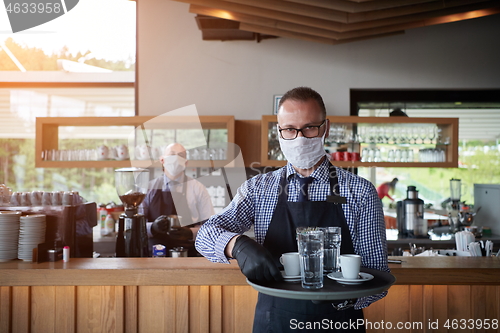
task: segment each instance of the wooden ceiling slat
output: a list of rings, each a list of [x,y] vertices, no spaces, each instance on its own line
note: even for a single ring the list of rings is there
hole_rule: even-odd
[[[456,7],[485,2],[485,0],[451,0],[453,1],[433,2],[399,7],[382,10],[358,13],[352,13],[348,14],[348,23],[353,23],[377,20],[385,19],[395,17],[399,17],[413,14],[424,13],[443,9]]]
[[[342,32],[375,28],[392,25],[408,23],[416,21],[420,21],[428,19],[433,19],[437,17],[445,16],[474,11],[491,8],[499,5],[498,1],[489,1],[465,6],[448,8],[429,12],[390,18],[386,19],[362,22],[346,24],[341,26],[343,27]]]
[[[371,36],[367,37],[355,38],[351,39],[337,40],[326,38],[309,35],[301,33],[278,29],[244,23],[240,23],[240,29],[242,30],[251,31],[257,33],[261,33],[268,34],[281,37],[299,39],[307,41],[317,42],[325,44],[335,45],[355,41],[359,41],[374,38],[390,36],[398,34],[403,34],[404,31],[395,32],[382,35]]]
[[[306,34],[321,37],[332,39],[339,39],[339,33],[329,30],[306,26],[288,22],[268,19],[264,19],[260,17],[244,14],[232,12],[231,15],[233,19],[243,23],[271,28],[273,28],[295,32],[302,32]],[[195,5],[191,5],[189,11],[191,13],[202,15],[206,15],[221,18],[226,18],[226,13],[216,9]]]
[[[292,3],[281,0],[224,0],[227,2],[235,3],[282,12],[287,13],[320,19],[322,19],[336,22],[347,23],[347,13],[345,12],[306,5],[297,3]]]
[[[337,31],[341,30],[342,25],[341,23],[297,15],[255,7],[222,1],[216,0],[176,0],[174,1],[185,3],[220,9],[228,12],[228,17],[225,18],[230,20],[230,13],[234,12],[258,16],[266,18],[290,22],[318,28],[323,28],[328,30]]]
[[[349,13],[355,13],[385,9],[404,6],[423,3],[428,2],[434,2],[438,0],[382,0],[378,1],[356,2],[345,0],[283,0],[285,1],[304,4],[330,9],[342,11]]]

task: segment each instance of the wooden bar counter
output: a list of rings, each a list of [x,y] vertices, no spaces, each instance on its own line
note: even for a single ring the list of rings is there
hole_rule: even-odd
[[[247,284],[236,263],[229,265],[209,263],[205,258],[116,258],[82,259],[73,258],[67,263],[62,262],[30,263],[18,261],[0,263],[0,332],[167,332],[251,332],[257,292]],[[364,310],[369,332],[500,332],[500,328],[485,330],[475,323],[460,329],[460,321],[471,319],[491,321],[500,319],[500,257],[390,257],[403,260],[402,264],[389,264],[397,280],[395,285],[391,287],[387,296]],[[404,329],[396,329],[397,323],[405,324]],[[443,327],[448,320],[450,328]],[[454,323],[459,326],[450,327]]]

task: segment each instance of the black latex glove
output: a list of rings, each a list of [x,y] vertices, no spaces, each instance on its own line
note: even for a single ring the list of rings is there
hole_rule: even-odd
[[[232,257],[236,259],[242,272],[249,280],[266,281],[281,281],[283,278],[271,255],[267,249],[253,240],[243,234],[237,238],[232,251]]]
[[[162,215],[158,217],[157,217],[151,226],[151,234],[154,236],[167,235],[169,231],[170,227],[170,221],[166,215]]]
[[[187,227],[173,226],[169,232],[168,233],[170,237],[175,239],[182,240],[189,240],[193,239],[193,233],[191,229]]]

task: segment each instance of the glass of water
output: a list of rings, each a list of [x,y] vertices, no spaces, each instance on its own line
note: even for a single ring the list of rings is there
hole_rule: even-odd
[[[297,228],[297,240],[300,259],[301,277],[302,287],[306,289],[319,289],[323,287],[324,243],[324,232],[316,228]]]
[[[340,266],[339,259],[341,243],[341,227],[325,227],[320,229],[324,234],[324,273],[339,272],[340,270]]]

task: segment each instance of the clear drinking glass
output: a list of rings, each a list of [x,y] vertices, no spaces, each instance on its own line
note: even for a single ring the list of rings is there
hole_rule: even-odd
[[[324,250],[324,233],[316,228],[297,228],[297,239],[300,258],[301,274],[302,287],[306,289],[319,289],[323,287]]]
[[[341,243],[341,227],[325,227],[320,229],[324,234],[324,272],[327,273],[336,272],[340,271],[340,264],[339,259]]]

